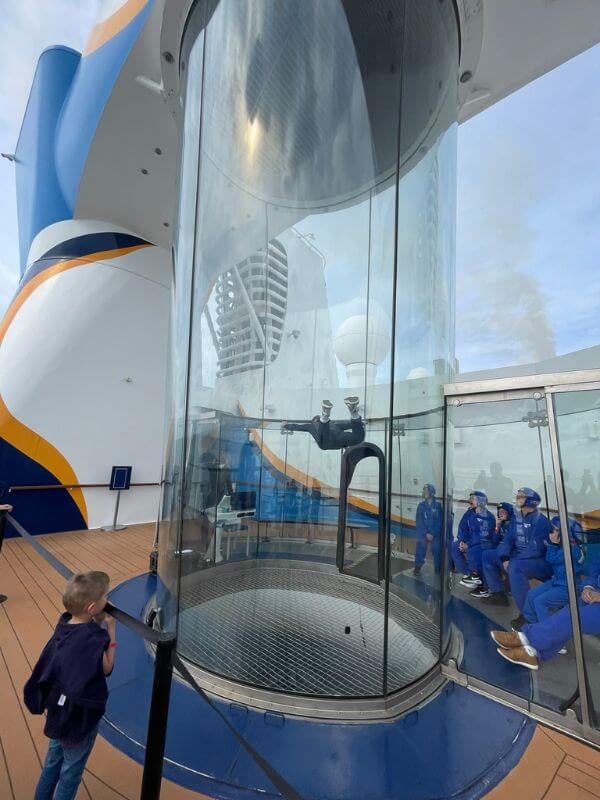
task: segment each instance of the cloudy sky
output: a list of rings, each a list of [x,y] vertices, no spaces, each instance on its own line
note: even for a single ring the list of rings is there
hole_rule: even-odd
[[[593,48],[460,127],[458,139],[457,317],[457,354],[463,371],[530,362],[600,343],[600,316],[597,312],[597,300],[600,295],[600,160],[597,155],[600,136],[600,47]],[[106,0],[21,0],[17,3],[4,3],[0,26],[0,150],[13,153],[38,55],[43,48],[58,42],[81,50],[93,23]],[[0,315],[11,300],[18,278],[18,245],[13,164],[0,159]]]

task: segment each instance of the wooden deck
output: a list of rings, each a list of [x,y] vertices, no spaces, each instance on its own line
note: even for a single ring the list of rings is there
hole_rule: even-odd
[[[0,561],[0,590],[10,598],[0,608],[0,800],[31,800],[47,745],[43,732],[43,718],[30,715],[22,704],[22,687],[43,645],[50,635],[62,609],[61,596],[65,581],[22,539],[5,540]],[[487,796],[492,800],[592,800],[600,798],[600,753],[565,736],[539,726],[528,749],[515,769]],[[113,585],[146,571],[154,533],[154,525],[137,525],[120,532],[86,531],[40,537],[40,541],[72,570],[102,569],[110,574]],[[138,800],[141,781],[141,767],[98,736],[79,795],[78,800]],[[181,800],[202,796],[164,780],[162,796],[165,800]]]
[[[44,644],[51,634],[62,608],[61,597],[65,581],[22,539],[5,540],[0,558],[0,588],[9,598],[0,608],[0,800],[32,800],[48,741],[43,734],[43,718],[30,715],[23,706],[22,688]],[[154,534],[154,524],[132,526],[121,532],[86,531],[40,537],[40,541],[73,571],[100,569],[110,574],[112,586],[146,571]],[[98,736],[77,800],[138,800],[141,782],[142,767]],[[170,800],[202,797],[165,780],[161,797]]]

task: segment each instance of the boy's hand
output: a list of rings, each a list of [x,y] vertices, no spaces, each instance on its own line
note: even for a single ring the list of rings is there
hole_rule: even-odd
[[[3,512],[11,513],[13,510],[13,506],[10,504],[0,504],[0,511],[5,511]]]

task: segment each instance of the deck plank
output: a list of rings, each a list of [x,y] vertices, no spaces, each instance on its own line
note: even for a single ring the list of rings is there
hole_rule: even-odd
[[[0,777],[0,799],[5,800],[31,800],[47,747],[47,740],[43,733],[44,718],[30,715],[23,705],[22,688],[43,646],[51,634],[62,607],[61,596],[66,581],[25,541],[15,537],[4,542],[0,564],[0,586],[9,599],[0,608]],[[85,531],[74,534],[54,534],[40,537],[39,541],[73,570],[102,569],[108,573],[113,585],[147,570],[148,557],[154,538],[154,525],[130,526],[118,535],[97,531]],[[99,736],[76,800],[138,800],[141,783],[142,768]],[[168,800],[202,797],[165,780],[162,796]]]
[[[43,730],[43,718],[30,715],[23,706],[22,687],[43,645],[50,635],[62,608],[61,597],[65,581],[26,541],[16,538],[5,541],[0,562],[0,589],[10,597],[0,608],[0,766],[0,800],[31,800],[47,745]],[[491,800],[597,800],[600,796],[600,752],[555,731],[538,726],[530,746],[519,763],[487,797]],[[155,531],[153,523],[130,527],[120,532],[84,531],[43,536],[38,540],[73,570],[102,569],[108,573],[113,585],[146,571]],[[143,768],[99,736],[87,766],[78,800],[138,800]],[[165,780],[161,797],[165,800],[202,800],[203,796]]]
[[[2,742],[2,738],[0,736],[0,797],[5,798],[8,800],[14,800],[14,794],[10,780],[7,763]]]
[[[558,775],[553,782],[546,795],[544,796],[544,800],[597,800],[597,796],[574,784]]]

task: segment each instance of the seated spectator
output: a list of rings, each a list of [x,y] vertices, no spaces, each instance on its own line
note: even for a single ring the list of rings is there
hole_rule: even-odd
[[[499,544],[505,538],[508,533],[510,521],[513,515],[513,507],[511,503],[503,502],[497,505],[497,515],[494,540],[492,548],[486,548],[489,550],[493,550],[495,546]],[[477,599],[482,599],[490,596],[490,591],[485,581],[485,573],[483,576],[483,583],[470,592],[471,596]]]
[[[530,588],[529,579],[534,578],[544,581],[552,577],[552,568],[545,558],[546,541],[552,528],[549,521],[538,509],[541,499],[538,493],[526,486],[517,491],[516,507],[509,523],[507,535],[495,549],[483,553],[483,571],[490,594],[482,600],[483,603],[508,606],[509,602],[503,584],[503,572],[507,573],[515,602],[520,613],[512,623],[516,627],[526,622],[522,614],[527,594]]]
[[[539,622],[551,616],[552,612],[561,608],[568,603],[567,575],[563,549],[561,542],[561,533],[560,518],[556,515],[551,521],[553,529],[549,536],[546,551],[546,559],[553,569],[553,577],[528,591],[523,610],[523,616],[528,623]],[[576,521],[570,521],[570,530],[571,552],[573,565],[576,575],[580,575],[583,569],[582,556],[582,550],[575,540],[574,535],[582,529]]]
[[[514,512],[513,504],[506,502],[500,502],[497,507],[496,533],[499,543],[507,536],[510,525],[509,524]]]
[[[543,621],[524,625],[521,631],[504,631],[496,630],[491,632],[492,639],[498,645],[497,652],[508,661],[531,670],[538,670],[540,664],[551,659],[564,649],[573,636],[570,609],[567,605]],[[593,562],[589,578],[581,593],[579,603],[579,615],[582,634],[600,635],[600,557]]]
[[[487,509],[487,497],[483,492],[475,490],[469,494],[470,507],[463,516],[459,525],[457,541],[452,544],[452,558],[457,570],[463,572],[463,577],[460,582],[465,587],[474,588],[482,585],[482,552],[495,547],[495,521],[493,515]]]

